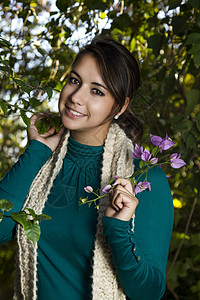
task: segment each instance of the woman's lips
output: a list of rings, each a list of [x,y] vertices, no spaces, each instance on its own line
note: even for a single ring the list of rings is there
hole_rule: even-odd
[[[77,118],[75,119],[79,118],[82,118],[86,116],[87,115],[85,115],[74,110],[66,106],[66,111],[67,115],[71,118]]]

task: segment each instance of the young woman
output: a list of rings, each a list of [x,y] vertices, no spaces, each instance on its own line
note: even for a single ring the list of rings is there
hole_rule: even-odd
[[[140,83],[139,69],[136,61],[130,52],[120,44],[110,39],[96,39],[90,44],[85,46],[76,57],[69,78],[60,95],[59,108],[63,126],[57,134],[53,128],[41,136],[35,126],[38,120],[37,116],[32,116],[29,134],[29,145],[18,161],[0,182],[0,197],[14,202],[15,211],[27,208],[33,208],[37,214],[43,213],[50,215],[53,219],[41,222],[41,236],[36,247],[27,239],[21,226],[17,226],[18,253],[16,270],[15,299],[35,300],[56,299],[83,300],[93,299],[98,300],[108,299],[159,300],[165,292],[165,275],[167,258],[173,223],[173,208],[171,195],[166,177],[160,168],[154,166],[147,175],[153,189],[139,193],[138,199],[134,195],[132,186],[128,178],[137,166],[131,155],[135,143],[139,141],[142,133],[142,127],[128,107]],[[112,198],[104,197],[100,202],[98,211],[92,206],[83,205],[79,208],[79,198],[87,196],[83,188],[89,186],[102,189],[114,175],[120,176],[115,182],[116,188]],[[4,218],[1,224],[0,239],[2,243],[10,240],[15,232],[15,224],[12,220]]]

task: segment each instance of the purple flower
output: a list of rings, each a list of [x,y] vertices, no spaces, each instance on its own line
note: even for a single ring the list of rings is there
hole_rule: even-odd
[[[145,149],[141,155],[141,159],[146,162],[148,162],[152,155],[146,148]]]
[[[158,158],[151,158],[150,161],[151,164],[156,164],[158,160]]]
[[[105,186],[102,191],[103,194],[108,193],[111,191],[109,190],[113,187],[109,184]]]
[[[150,141],[153,145],[158,146],[160,145],[163,139],[161,137],[150,134]]]
[[[175,153],[170,156],[171,166],[172,167],[176,169],[180,168],[185,165],[187,164],[181,159],[180,160],[181,154],[177,155],[179,154]]]
[[[150,191],[151,189],[151,183],[146,181],[147,182],[140,182],[136,185],[134,190],[135,194],[135,195],[143,191],[148,188]]]
[[[161,137],[150,134],[150,141],[153,145],[158,146],[159,146],[160,150],[161,153],[163,149],[164,150],[167,150],[175,145],[175,144],[168,136],[168,134],[166,134],[166,136],[163,140]]]
[[[83,189],[88,193],[92,193],[93,192],[93,188],[91,186],[87,186]]]
[[[165,138],[164,138],[159,146],[160,149],[163,150],[167,150],[175,145],[175,144],[168,136],[168,135],[167,133]]]
[[[134,153],[130,154],[136,159],[139,159],[140,158],[142,153],[143,153],[143,147],[139,147],[138,144],[135,144],[135,146]]]

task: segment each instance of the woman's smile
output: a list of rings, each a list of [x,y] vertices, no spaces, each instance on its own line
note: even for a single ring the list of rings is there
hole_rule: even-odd
[[[66,106],[66,113],[68,116],[68,117],[77,119],[78,118],[82,118],[86,116],[86,115],[81,113],[77,111],[72,109],[72,108]]]

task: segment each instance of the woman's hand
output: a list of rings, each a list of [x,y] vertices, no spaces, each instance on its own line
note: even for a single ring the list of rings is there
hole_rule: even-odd
[[[50,127],[47,132],[43,134],[39,134],[37,129],[36,124],[39,120],[45,116],[49,116],[49,114],[42,114],[41,116],[35,115],[33,115],[30,119],[30,128],[28,131],[28,136],[29,140],[36,140],[41,142],[46,145],[53,151],[56,149],[65,130],[64,126],[63,128],[62,126],[59,131],[56,134],[55,128],[54,126]]]
[[[116,218],[125,221],[129,221],[132,217],[139,202],[137,198],[134,195],[133,188],[131,183],[130,180],[122,178],[117,178],[114,184],[116,187],[113,194],[110,205],[108,207],[105,214],[106,216]]]

